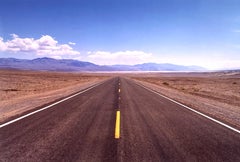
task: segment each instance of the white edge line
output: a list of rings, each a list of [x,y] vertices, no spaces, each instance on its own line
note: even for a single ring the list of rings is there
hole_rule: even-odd
[[[42,111],[51,107],[65,101],[74,97],[87,91],[99,85],[104,83],[105,82],[100,82],[102,83],[99,83],[95,85],[91,86],[88,88],[75,94],[63,99],[52,104],[37,110],[22,116],[12,120],[0,125],[0,128],[2,128],[8,125],[18,121],[32,115]]]
[[[187,106],[172,99],[159,93],[160,92],[157,92],[141,84],[137,83],[140,86],[160,96],[173,102],[187,109],[200,115],[221,125],[231,130],[240,134],[240,130],[239,130],[228,125],[220,121],[206,115],[194,109]]]

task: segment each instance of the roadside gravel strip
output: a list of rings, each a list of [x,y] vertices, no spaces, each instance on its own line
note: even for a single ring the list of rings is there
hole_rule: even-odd
[[[240,130],[234,128],[224,123],[209,116],[194,109],[183,104],[172,99],[157,92],[145,86],[138,83],[136,83],[140,86],[156,94],[169,100],[191,111],[204,117],[217,123],[235,132],[240,134]]]
[[[220,102],[216,100],[213,100],[210,96],[209,98],[205,98],[198,96],[193,95],[188,93],[184,93],[177,90],[173,89],[160,85],[153,84],[149,82],[143,81],[137,79],[133,79],[136,83],[148,88],[158,93],[174,100],[178,102],[194,109],[195,110],[222,122],[230,126],[239,130],[240,130],[240,120],[239,115],[240,117],[240,111],[239,106],[231,105],[227,103]]]
[[[22,116],[13,120],[12,120],[0,125],[0,129],[1,128],[10,124],[18,121],[32,115],[42,111],[46,109],[50,108],[54,106],[67,100],[72,98],[85,92],[102,84],[104,83],[102,82],[95,85],[91,86],[90,87],[75,94],[61,100],[47,106],[39,109],[37,110]]]

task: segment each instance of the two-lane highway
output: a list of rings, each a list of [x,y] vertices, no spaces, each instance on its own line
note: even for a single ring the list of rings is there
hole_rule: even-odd
[[[0,161],[106,161],[179,161],[240,161],[240,134],[189,110],[138,85],[133,80],[122,78],[113,78],[85,92],[40,112],[8,125],[0,128]],[[120,138],[116,138],[116,112],[119,111],[119,132]]]

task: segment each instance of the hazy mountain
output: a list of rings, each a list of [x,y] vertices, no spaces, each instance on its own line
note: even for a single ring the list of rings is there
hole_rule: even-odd
[[[103,70],[106,68],[104,67],[103,67],[96,65],[92,63],[79,61],[73,60],[64,59],[62,60],[58,60],[50,58],[39,58],[31,60],[27,60],[11,58],[3,58],[1,59],[0,60],[0,68],[12,68],[16,69],[33,70],[38,70],[57,71],[86,71]]]
[[[135,68],[140,70],[143,71],[202,71],[207,70],[203,68],[198,66],[186,66],[171,64],[166,63],[162,64],[152,63],[146,63],[142,64],[139,64],[134,66]]]
[[[31,60],[22,59],[8,58],[0,58],[0,68],[11,68],[15,69],[32,70],[36,70],[57,71],[205,71],[206,69],[196,66],[185,66],[170,64],[164,64],[148,63],[133,65],[122,65],[102,66],[98,65],[88,62],[79,61],[75,60],[67,59],[58,60],[44,57],[45,58],[39,58]]]

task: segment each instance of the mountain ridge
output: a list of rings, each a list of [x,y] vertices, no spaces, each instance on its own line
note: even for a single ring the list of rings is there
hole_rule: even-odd
[[[160,64],[156,63],[147,63],[132,65],[98,65],[90,62],[74,60],[72,59],[62,59],[58,60],[52,58],[44,57],[42,58],[37,58],[30,60],[26,59],[8,58],[0,58],[0,68],[8,68],[26,70],[36,70],[57,71],[206,71],[206,69],[202,67],[198,66],[188,66],[178,65],[167,63]]]

